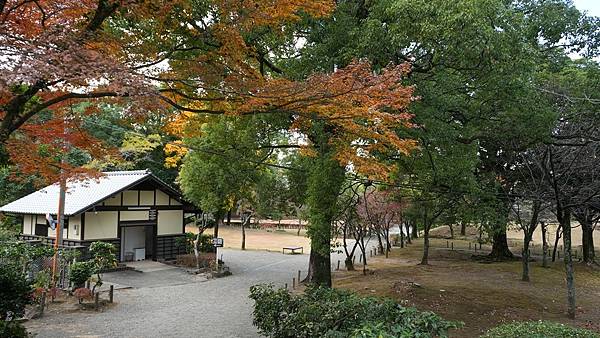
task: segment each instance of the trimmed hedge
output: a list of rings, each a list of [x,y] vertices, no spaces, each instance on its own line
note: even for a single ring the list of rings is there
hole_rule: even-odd
[[[413,308],[404,307],[390,299],[384,299],[372,297],[363,297],[348,291],[324,288],[309,287],[303,295],[293,295],[284,289],[276,289],[271,285],[257,285],[250,288],[250,297],[255,301],[254,316],[254,325],[258,327],[259,331],[266,336],[278,338],[297,337],[379,337],[383,338],[394,337],[446,337],[449,329],[459,327],[461,323],[447,321],[432,312],[421,312]]]
[[[549,337],[556,338],[600,338],[600,334],[587,330],[574,328],[563,324],[545,321],[531,321],[529,322],[515,322],[498,326],[489,330],[485,335],[481,336],[481,338],[511,338],[515,337],[524,338],[545,338]]]

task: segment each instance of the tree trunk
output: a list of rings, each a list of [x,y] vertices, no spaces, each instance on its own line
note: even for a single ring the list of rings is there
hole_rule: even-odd
[[[409,221],[405,222],[406,231],[407,243],[408,244],[412,244],[411,236],[412,236],[410,231],[411,229],[410,222]]]
[[[413,238],[415,238],[415,239],[419,237],[418,232],[418,226],[415,220],[414,222],[413,220],[412,224]]]
[[[557,228],[555,236],[555,240],[554,245],[552,257],[552,262],[554,262],[556,261],[556,257],[558,246],[559,239],[560,239],[562,235],[561,234],[562,225],[559,225]]]
[[[385,253],[386,258],[389,258],[389,254],[391,246],[390,239],[389,230],[389,226],[385,231],[385,240],[386,244]]]
[[[460,223],[461,227],[460,234],[462,236],[466,236],[466,222],[462,222]]]
[[[404,227],[401,223],[400,230],[400,247],[403,248],[404,248]],[[409,237],[410,239],[410,236],[406,236]]]
[[[593,239],[593,233],[594,229],[591,221],[587,222],[581,222],[582,232],[582,243],[583,257],[583,261],[588,264],[592,264],[595,259],[595,251]]]
[[[571,217],[570,210],[558,211],[559,216],[558,217],[563,229],[564,262],[565,266],[567,291],[568,317],[574,320],[576,313],[576,300],[575,296],[574,273],[571,244]]]
[[[314,250],[311,250],[309,261],[309,267],[307,276],[304,282],[306,282],[322,286],[330,287],[332,286],[331,275],[331,266],[330,255],[328,254],[325,255]]]
[[[241,225],[242,235],[241,250],[245,250],[246,248],[246,242],[245,244],[246,238],[245,230],[246,224],[246,220],[243,220]]]
[[[379,252],[383,252],[384,250],[383,242],[382,237],[380,231],[376,231],[377,236],[378,240],[378,242]],[[377,252],[378,251],[374,252],[377,253]]]
[[[344,262],[346,267],[347,271],[353,271],[355,270],[353,262],[352,257],[346,257]]]
[[[424,223],[424,235],[423,233],[424,243],[422,259],[420,265],[428,265],[428,256],[430,243],[429,242],[429,233],[430,225],[426,217],[425,216]]]
[[[501,229],[503,230],[498,229],[493,236],[493,244],[491,253],[487,256],[494,260],[501,261],[510,259],[514,259],[514,256],[510,250],[508,246],[507,238],[506,229]]]
[[[230,210],[228,210],[227,215],[226,221],[226,225],[229,227],[231,224],[231,217],[232,211]]]
[[[531,236],[525,231],[526,233],[524,237],[523,245],[522,258],[522,281],[530,282],[529,269],[529,261],[530,257],[529,252],[529,247],[531,239]]]
[[[315,145],[318,156],[312,160],[307,185],[307,204],[309,213],[308,222],[309,226],[308,231],[311,241],[311,250],[307,282],[322,286],[331,287],[331,263],[330,259],[332,224],[336,215],[336,207],[342,184],[345,178],[345,168],[334,158],[329,139],[332,131],[330,126],[321,126],[317,123],[314,128],[323,127],[312,135],[311,140]]]
[[[547,225],[543,221],[539,223],[541,223],[542,239],[542,248],[543,250],[542,265],[545,268],[549,267],[548,266],[548,251],[547,230]]]

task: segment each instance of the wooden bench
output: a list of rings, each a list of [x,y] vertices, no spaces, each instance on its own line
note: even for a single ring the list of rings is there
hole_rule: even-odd
[[[291,254],[296,254],[297,252],[295,251],[300,250],[303,255],[303,247],[299,246],[300,247],[284,247],[282,248],[282,252],[284,255],[286,250],[287,250],[291,252]]]

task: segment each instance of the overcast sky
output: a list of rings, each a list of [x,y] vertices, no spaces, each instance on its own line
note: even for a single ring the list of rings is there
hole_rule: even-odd
[[[596,16],[600,16],[600,0],[574,0],[574,4],[578,9],[583,11],[587,11],[589,15]]]

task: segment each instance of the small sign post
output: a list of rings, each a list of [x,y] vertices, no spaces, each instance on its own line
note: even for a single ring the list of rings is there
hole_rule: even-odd
[[[215,248],[215,253],[216,265],[217,271],[220,271],[218,253],[218,249],[219,247],[223,247],[223,242],[224,244],[223,238],[216,237],[212,239],[212,243]]]

